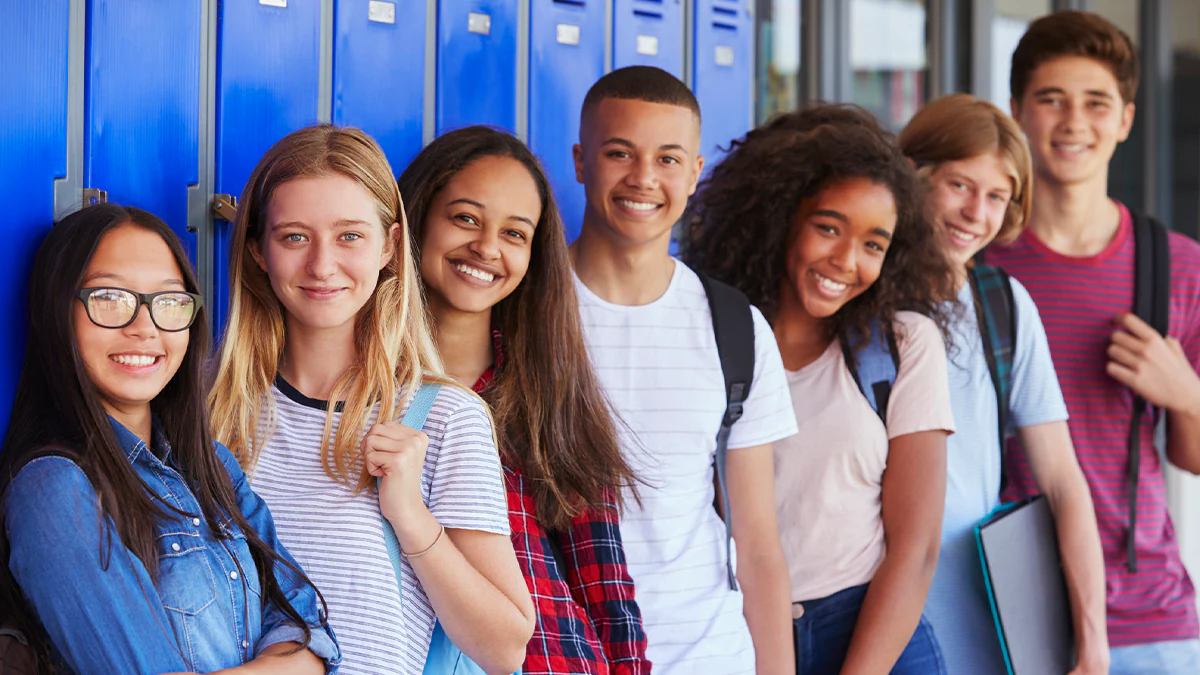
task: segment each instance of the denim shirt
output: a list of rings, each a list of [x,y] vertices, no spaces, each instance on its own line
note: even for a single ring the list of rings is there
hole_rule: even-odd
[[[12,482],[6,498],[6,530],[11,546],[10,569],[53,646],[59,661],[74,673],[161,673],[186,671],[204,673],[245,664],[272,644],[302,640],[302,633],[273,602],[263,602],[257,570],[244,534],[222,513],[220,537],[209,529],[193,491],[172,464],[169,445],[155,424],[154,442],[157,455],[129,430],[109,418],[133,468],[148,490],[189,516],[171,515],[156,524],[157,583],[153,583],[141,560],[121,544],[111,517],[101,517],[97,495],[83,471],[69,459],[57,456],[39,457],[25,465]],[[282,593],[313,630],[308,648],[326,663],[327,674],[336,672],[341,655],[313,589],[280,565],[274,571]],[[235,458],[223,445],[215,444],[215,451],[230,476],[239,507],[259,538],[289,562],[296,563],[278,539],[267,505],[253,492]]]

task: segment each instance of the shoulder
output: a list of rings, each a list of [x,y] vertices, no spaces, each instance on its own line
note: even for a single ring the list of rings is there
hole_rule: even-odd
[[[1168,238],[1173,274],[1185,274],[1195,277],[1200,277],[1200,243],[1185,235],[1174,231],[1168,231]]]
[[[44,523],[62,518],[77,518],[85,509],[95,511],[98,507],[94,487],[81,467],[65,456],[49,455],[35,458],[23,466],[11,482],[5,496],[6,523],[10,530],[16,525],[27,525],[35,528],[42,528]]]
[[[233,477],[243,473],[243,471],[238,460],[233,454],[225,445],[218,441],[213,441],[213,450],[217,457],[228,474]]]
[[[491,439],[491,421],[482,399],[464,387],[451,383],[442,383],[422,429],[432,440],[455,434],[481,435]]]
[[[898,345],[901,355],[915,349],[926,348],[931,344],[942,344],[942,335],[936,323],[930,318],[916,312],[908,311],[898,311],[895,316],[894,325],[897,337]]]

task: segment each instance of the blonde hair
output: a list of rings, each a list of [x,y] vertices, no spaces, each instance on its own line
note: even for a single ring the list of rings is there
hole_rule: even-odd
[[[989,154],[998,155],[1007,165],[1013,185],[1013,193],[995,242],[1004,243],[1012,241],[1019,235],[1029,220],[1032,202],[1033,178],[1031,155],[1020,129],[1014,120],[991,103],[967,94],[953,94],[930,102],[916,114],[899,135],[897,140],[901,151],[915,163],[921,174],[927,178],[945,162],[966,160]]]
[[[253,469],[263,445],[272,432],[275,412],[269,393],[285,346],[284,310],[264,272],[249,253],[248,243],[263,236],[267,207],[277,187],[294,179],[339,175],[349,178],[364,187],[376,204],[385,236],[393,223],[400,223],[399,232],[388,237],[394,255],[381,271],[377,287],[356,320],[354,336],[357,357],[333,387],[329,400],[345,402],[337,432],[332,432],[334,405],[328,409],[322,440],[323,463],[331,478],[363,490],[371,477],[361,468],[352,476],[359,450],[358,446],[374,406],[379,404],[379,420],[394,419],[398,391],[412,391],[425,378],[447,383],[426,317],[401,196],[386,158],[375,141],[359,129],[322,124],[295,131],[274,144],[259,161],[242,192],[230,247],[230,308],[220,353],[220,364],[208,399],[214,438],[227,446],[244,466]]]

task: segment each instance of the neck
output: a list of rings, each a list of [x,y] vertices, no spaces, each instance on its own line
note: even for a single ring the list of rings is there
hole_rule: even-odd
[[[1068,256],[1081,257],[1096,255],[1105,249],[1115,236],[1120,224],[1120,208],[1107,196],[1107,175],[1083,183],[1067,184],[1036,177],[1030,227],[1042,242],[1055,251]]]
[[[152,413],[149,403],[124,407],[118,407],[105,402],[104,406],[109,415],[144,442],[148,447],[152,447]]]
[[[430,293],[428,304],[432,319],[434,335],[447,375],[466,387],[473,387],[486,370],[493,365],[495,356],[491,333],[491,320],[490,311],[476,312],[463,312],[452,307]]]
[[[286,381],[306,396],[320,400],[329,400],[338,379],[349,370],[358,356],[354,339],[355,321],[349,321],[346,325],[327,329],[316,329],[296,325],[289,317],[286,321],[286,333],[284,354],[279,365],[279,372]]]
[[[633,245],[603,234],[600,227],[590,225],[586,219],[580,235],[569,249],[575,272],[579,279],[588,289],[607,302],[628,306],[646,305],[662,297],[667,291],[675,269],[675,261],[669,254],[670,236],[669,232],[661,239]]]
[[[801,369],[818,359],[830,345],[831,339],[827,337],[823,319],[815,317],[807,311],[793,289],[785,288],[781,294],[780,305],[773,328],[785,368],[793,371]]]

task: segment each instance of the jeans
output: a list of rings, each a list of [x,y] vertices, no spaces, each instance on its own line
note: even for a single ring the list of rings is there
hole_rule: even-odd
[[[1192,675],[1200,672],[1200,639],[1178,641],[1170,641],[1111,648],[1111,660],[1110,675]]]
[[[841,591],[825,598],[803,602],[804,615],[794,621],[794,634],[796,653],[797,675],[837,675],[845,660],[868,586],[864,584]],[[923,615],[913,636],[891,671],[892,675],[945,675],[946,669],[940,649],[929,623]]]

